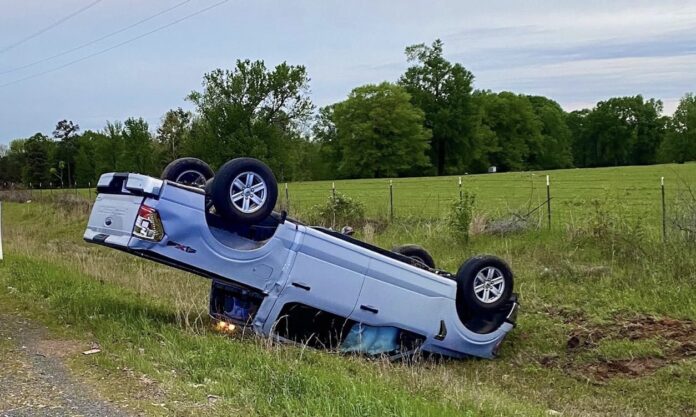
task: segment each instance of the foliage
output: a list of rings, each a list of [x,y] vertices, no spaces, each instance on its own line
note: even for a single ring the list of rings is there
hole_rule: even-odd
[[[660,115],[662,108],[661,101],[653,99],[646,100],[640,95],[629,97],[619,97],[600,102],[593,109],[571,112],[568,123],[573,132],[573,151],[576,166],[605,166],[638,165],[655,163],[657,150],[662,140],[664,132],[665,118]]]
[[[408,62],[413,64],[401,77],[399,82],[412,97],[412,103],[425,113],[425,127],[432,130],[431,148],[431,161],[436,170],[437,175],[459,172],[470,170],[478,147],[475,133],[475,110],[472,98],[473,80],[475,76],[459,63],[452,64],[443,57],[443,42],[438,39],[429,46],[418,44],[407,47],[405,51]]]
[[[682,163],[688,161],[696,160],[696,95],[689,93],[682,98],[673,116],[667,124],[667,134],[659,150],[659,159],[664,162],[675,162]]]
[[[451,234],[458,240],[464,242],[468,242],[469,240],[471,223],[473,219],[475,202],[476,199],[474,194],[467,191],[463,191],[460,199],[456,200],[452,205],[448,219]]]
[[[164,161],[172,161],[183,156],[182,149],[183,144],[187,140],[191,130],[192,114],[179,107],[174,110],[170,110],[163,116],[160,127],[157,130],[157,134],[156,138],[163,148]]]
[[[309,218],[315,223],[334,228],[348,225],[355,226],[362,224],[365,220],[365,207],[361,202],[336,191],[335,194],[330,195],[324,204],[316,205],[310,209]]]
[[[322,136],[330,139],[324,142],[325,146],[335,146],[334,155],[341,157],[335,161],[338,176],[350,178],[389,177],[420,173],[430,164],[426,155],[430,133],[423,126],[423,112],[411,104],[409,94],[401,87],[385,82],[378,85],[368,85],[356,88],[350,94],[347,100],[334,105],[330,111],[324,111],[325,117],[331,117],[333,124],[327,127],[328,131]]]
[[[197,113],[187,149],[188,154],[202,158],[215,167],[235,157],[247,156],[265,160],[283,181],[287,174],[298,168],[299,162],[289,150],[301,140],[300,130],[311,114],[313,106],[308,96],[308,85],[309,79],[303,66],[294,66],[282,63],[269,71],[263,61],[238,60],[233,70],[218,69],[204,75],[203,92],[194,91],[187,98],[197,106]]]
[[[590,108],[567,113],[554,101],[545,97],[473,89],[474,75],[461,64],[445,59],[443,41],[437,40],[430,45],[418,44],[405,48],[408,67],[395,84],[385,83],[355,88],[345,100],[322,107],[316,114],[309,96],[309,76],[305,67],[282,63],[270,68],[262,61],[238,60],[232,69],[216,69],[204,75],[202,89],[187,95],[196,108],[190,112],[179,108],[167,111],[153,133],[142,118],[108,122],[102,131],[81,131],[78,123],[65,119],[57,123],[51,139],[40,133],[15,140],[0,151],[0,184],[63,182],[82,185],[96,180],[101,173],[125,169],[157,176],[168,162],[181,156],[199,157],[215,168],[230,159],[242,156],[255,157],[267,162],[281,182],[338,178],[418,176],[485,172],[493,164],[501,171],[513,171],[651,164],[658,162],[684,162],[696,160],[696,96],[692,93],[685,94],[672,118],[662,115],[662,102],[641,95],[609,98]]]

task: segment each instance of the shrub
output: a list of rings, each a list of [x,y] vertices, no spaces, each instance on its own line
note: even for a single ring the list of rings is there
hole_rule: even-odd
[[[316,205],[310,209],[310,216],[311,221],[320,225],[334,228],[347,225],[356,226],[365,224],[365,206],[360,202],[336,191],[335,195],[330,195],[324,204]]]
[[[451,208],[448,220],[451,232],[456,239],[463,242],[468,242],[470,234],[470,228],[473,217],[473,212],[475,201],[475,194],[464,191],[459,200],[455,201]]]

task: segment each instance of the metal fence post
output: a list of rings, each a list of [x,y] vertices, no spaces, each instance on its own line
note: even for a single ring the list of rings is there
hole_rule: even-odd
[[[458,178],[459,197],[460,202],[463,201],[462,181],[462,177],[460,175]]]
[[[390,221],[393,221],[394,215],[393,196],[393,182],[391,179],[389,182],[390,206]]]
[[[666,211],[665,194],[664,177],[661,177],[661,194],[662,216],[662,232],[663,242],[667,241],[666,240],[667,235],[666,228]]]
[[[286,181],[285,185],[285,189],[286,207],[286,212],[289,213],[290,211],[290,202],[289,195],[288,184]]]
[[[88,193],[90,204],[92,200],[91,194],[92,196],[91,190],[92,192],[91,187],[91,182],[92,181],[88,182]]]
[[[550,180],[549,175],[546,175],[546,179],[547,199],[547,206],[548,224],[548,228],[550,231],[551,227],[551,203],[550,184]]]

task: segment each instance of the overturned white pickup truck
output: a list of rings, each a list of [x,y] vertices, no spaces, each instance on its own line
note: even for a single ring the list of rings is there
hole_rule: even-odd
[[[506,263],[492,255],[468,259],[454,275],[436,268],[429,254],[417,245],[407,245],[390,252],[329,229],[308,226],[273,211],[277,198],[277,183],[270,169],[258,160],[247,158],[234,159],[223,165],[215,176],[206,163],[193,158],[182,158],[166,167],[162,179],[131,173],[110,173],[102,175],[98,184],[98,194],[84,236],[85,241],[121,250],[212,279],[210,315],[224,325],[248,326],[261,335],[353,352],[401,357],[419,350],[456,357],[471,355],[487,358],[493,357],[507,333],[513,328],[518,307],[517,296],[512,291],[513,275]]]

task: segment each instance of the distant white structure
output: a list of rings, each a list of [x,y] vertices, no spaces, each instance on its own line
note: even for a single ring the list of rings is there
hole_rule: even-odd
[[[488,169],[488,173],[496,173],[497,171],[497,167],[495,166],[490,166]]]

